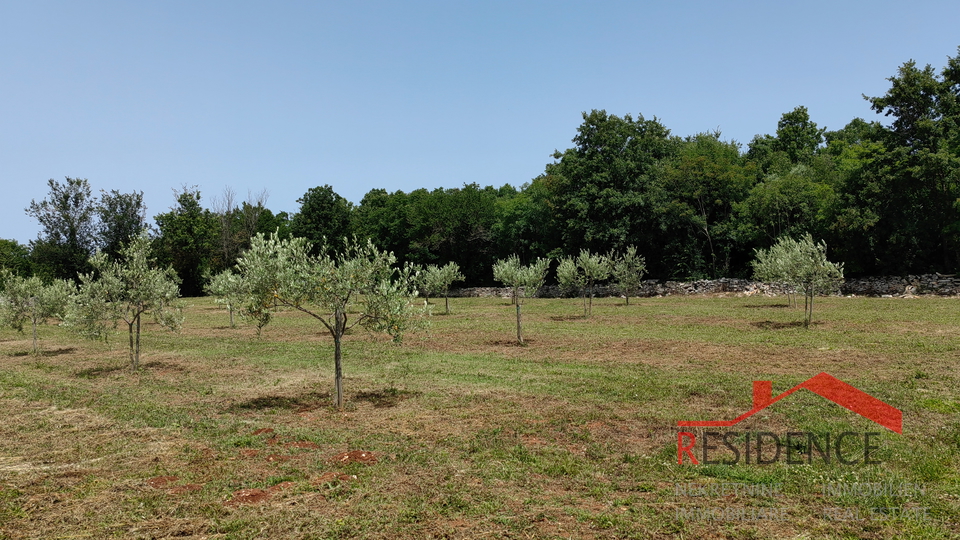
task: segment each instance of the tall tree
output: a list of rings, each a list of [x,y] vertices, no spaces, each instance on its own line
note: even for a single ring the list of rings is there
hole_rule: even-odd
[[[785,235],[793,237],[808,233],[819,233],[829,226],[830,213],[837,197],[832,184],[816,181],[812,167],[800,164],[783,173],[771,173],[750,189],[748,196],[736,206],[740,226],[745,235],[763,245],[770,245],[777,239]]]
[[[803,106],[798,106],[793,111],[783,114],[778,124],[776,138],[773,144],[773,150],[785,152],[791,163],[804,163],[810,160],[823,143],[825,128],[818,128],[816,123],[811,121],[807,108]]]
[[[562,246],[561,229],[556,225],[554,208],[550,202],[551,192],[546,183],[545,178],[541,176],[522,186],[519,191],[509,192],[502,189],[496,201],[496,219],[491,230],[498,257],[505,257],[515,253],[523,260],[532,260],[538,257],[560,255]]]
[[[101,195],[95,210],[99,219],[97,225],[98,241],[101,249],[109,256],[114,258],[118,256],[122,248],[147,230],[146,215],[146,208],[143,202],[143,191],[136,191],[125,194],[115,190],[108,192],[101,190]]]
[[[669,130],[656,119],[648,120],[640,116],[635,120],[629,114],[621,118],[600,109],[583,114],[583,122],[573,140],[575,147],[562,152],[554,152],[555,163],[548,164],[542,181],[551,192],[550,202],[556,213],[557,224],[563,232],[563,252],[573,254],[584,248],[597,252],[624,249],[629,243],[639,244],[644,252],[660,246],[660,225],[655,210],[655,197],[651,173],[662,160],[674,154],[678,142],[671,138]]]
[[[408,222],[408,195],[402,191],[397,191],[390,193],[383,189],[373,189],[364,195],[359,205],[354,209],[352,227],[358,238],[371,240],[376,245],[386,250],[396,253],[400,262],[405,262],[408,258],[410,237]]]
[[[182,191],[175,191],[176,205],[168,212],[155,216],[160,235],[157,240],[158,256],[161,264],[170,264],[182,281],[181,290],[184,296],[198,296],[203,293],[204,275],[209,273],[216,242],[217,221],[214,215],[200,204],[201,196],[196,187],[190,188],[184,187]]]
[[[684,140],[675,158],[667,160],[661,176],[666,202],[663,206],[664,217],[671,226],[667,229],[672,232],[662,241],[676,255],[686,253],[684,260],[674,260],[674,275],[681,277],[720,277],[730,275],[732,268],[741,260],[744,265],[748,256],[739,243],[734,205],[746,198],[755,177],[754,165],[742,159],[737,142],[720,141],[720,134],[716,132],[699,134]]]
[[[299,210],[293,217],[290,229],[292,236],[304,238],[310,242],[313,250],[325,249],[340,242],[351,235],[351,216],[353,205],[344,198],[336,193],[330,185],[310,188],[297,202],[301,205]]]
[[[48,181],[50,192],[47,198],[39,202],[33,200],[26,209],[26,214],[37,219],[41,227],[39,239],[31,242],[31,256],[39,273],[50,278],[60,278],[76,280],[79,273],[87,270],[89,257],[96,248],[96,205],[87,179],[67,178],[63,184],[52,179]]]
[[[21,244],[15,240],[0,239],[0,270],[5,269],[10,270],[13,274],[25,277],[31,275],[30,252],[28,247]]]
[[[921,69],[911,60],[900,67],[896,76],[890,78],[891,87],[883,96],[866,98],[877,113],[892,118],[892,123],[880,136],[886,150],[865,163],[851,187],[857,207],[876,216],[871,232],[874,264],[870,271],[899,274],[926,271],[953,272],[960,268],[960,164],[960,52],[958,48],[958,56],[948,58],[947,66],[939,74],[929,65]]]
[[[462,268],[467,283],[490,283],[489,269],[495,259],[495,247],[493,243],[493,229],[496,218],[496,201],[499,193],[491,187],[482,188],[476,184],[467,184],[460,188],[428,190],[416,190],[408,196],[407,219],[410,242],[408,257],[410,261],[422,265],[455,262]]]

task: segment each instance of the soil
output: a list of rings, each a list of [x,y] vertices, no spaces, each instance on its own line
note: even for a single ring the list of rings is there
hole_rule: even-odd
[[[378,459],[373,453],[365,451],[355,450],[338,454],[329,459],[332,462],[341,464],[358,463],[369,465],[377,463]]]

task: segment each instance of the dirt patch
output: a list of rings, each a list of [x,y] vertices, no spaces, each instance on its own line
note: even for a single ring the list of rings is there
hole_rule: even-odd
[[[338,472],[326,472],[311,481],[311,484],[317,487],[325,487],[329,484],[336,481],[347,482],[358,479],[356,475],[351,475]]]
[[[266,501],[273,495],[273,492],[263,489],[253,488],[251,489],[242,489],[234,492],[230,500],[226,501],[223,505],[227,506],[232,506],[256,504]]]
[[[329,461],[340,464],[359,463],[370,465],[377,463],[379,459],[371,452],[356,450],[334,455]]]
[[[158,489],[163,488],[170,484],[177,482],[179,478],[175,476],[171,476],[160,476],[151,478],[147,480],[147,484],[151,487]]]
[[[225,506],[232,506],[249,505],[262,503],[267,501],[276,493],[296,486],[296,482],[285,481],[277,484],[267,489],[252,488],[235,491],[232,495],[231,499],[224,503]]]

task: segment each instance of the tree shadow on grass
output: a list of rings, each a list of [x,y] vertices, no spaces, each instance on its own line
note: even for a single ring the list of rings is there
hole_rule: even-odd
[[[551,316],[549,320],[561,322],[563,321],[580,320],[585,320],[588,318],[583,315],[571,315],[569,316]]]
[[[75,376],[78,378],[83,378],[90,379],[102,376],[111,373],[130,368],[125,363],[124,365],[114,366],[103,366],[84,369],[75,372]]]
[[[393,387],[383,389],[356,393],[354,399],[361,401],[368,401],[376,408],[382,408],[395,407],[400,401],[421,395],[421,392],[404,390],[400,390]]]
[[[497,346],[518,347],[525,347],[530,344],[534,343],[538,340],[534,340],[527,338],[522,344],[515,339],[505,340],[494,340],[487,343]]]
[[[305,412],[331,405],[331,396],[327,393],[309,392],[296,396],[269,395],[257,397],[232,405],[226,409],[226,412],[240,412],[270,409],[281,409],[294,410],[298,412]]]
[[[741,307],[751,309],[777,308],[787,308],[791,306],[788,304],[764,304],[760,305],[745,305]]]
[[[50,350],[41,350],[37,355],[44,357],[51,357],[58,356],[64,354],[68,354],[73,353],[76,349],[72,347],[66,348],[61,348]],[[19,352],[10,353],[10,356],[19,357],[24,357],[33,354],[31,351],[17,351]]]
[[[752,322],[751,325],[759,328],[771,330],[783,329],[790,328],[803,327],[804,325],[803,321],[783,322],[776,322],[767,320],[767,321]],[[811,326],[819,324],[819,323],[815,321],[810,323]]]
[[[147,369],[169,370],[176,371],[184,371],[184,369],[181,365],[177,364],[160,361],[155,360],[142,364],[140,368]]]

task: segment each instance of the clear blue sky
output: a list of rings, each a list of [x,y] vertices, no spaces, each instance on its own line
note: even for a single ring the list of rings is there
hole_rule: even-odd
[[[38,225],[23,212],[32,199],[46,198],[48,178],[86,177],[95,189],[144,190],[150,219],[173,204],[173,188],[198,185],[207,204],[228,185],[241,196],[267,189],[271,210],[297,211],[296,200],[310,187],[327,184],[356,204],[367,191],[525,183],[542,172],[554,149],[569,149],[584,110],[603,109],[612,114],[657,117],[677,136],[715,130],[746,145],[755,134],[773,133],[781,115],[803,104],[819,126],[837,130],[855,117],[876,118],[861,95],[883,95],[898,67],[909,59],[941,69],[960,44],[960,2],[767,2],[763,1],[687,2],[438,1],[262,2],[220,1],[48,1],[0,2],[0,236],[25,242],[37,237]]]

